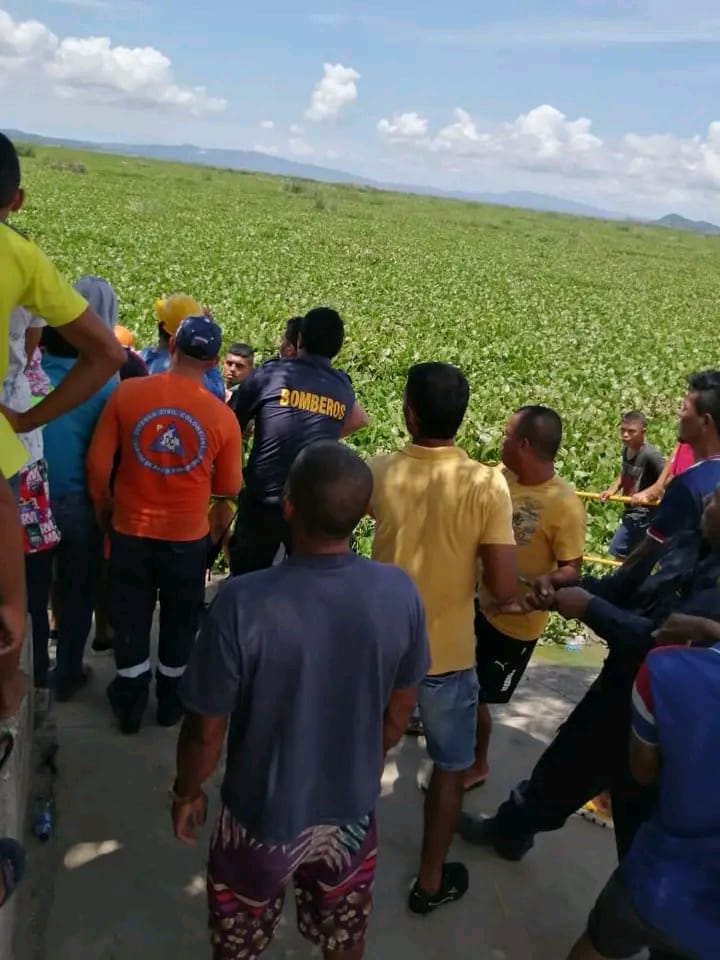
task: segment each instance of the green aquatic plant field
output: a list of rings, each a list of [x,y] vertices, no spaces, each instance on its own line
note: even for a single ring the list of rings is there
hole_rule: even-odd
[[[14,222],[46,248],[70,278],[93,272],[112,281],[120,298],[121,322],[134,330],[141,345],[154,339],[153,302],[158,297],[183,290],[212,307],[229,340],[248,340],[266,356],[273,354],[286,318],[321,303],[336,306],[345,316],[349,335],[339,361],[351,374],[359,397],[371,415],[371,426],[353,442],[366,454],[397,447],[403,440],[401,393],[407,367],[419,360],[437,359],[457,363],[470,378],[472,405],[460,439],[473,456],[496,460],[504,421],[520,403],[537,402],[554,405],[565,419],[565,444],[558,467],[580,489],[602,490],[619,468],[618,418],[623,409],[640,407],[651,417],[650,439],[668,453],[674,444],[676,408],[689,371],[719,364],[720,240],[623,223],[608,223],[233,172],[37,147],[34,156],[22,159],[28,207]],[[593,506],[589,549],[600,551],[618,520],[617,508]]]

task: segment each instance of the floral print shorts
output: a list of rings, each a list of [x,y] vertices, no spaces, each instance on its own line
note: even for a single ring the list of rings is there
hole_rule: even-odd
[[[302,935],[325,951],[349,949],[365,941],[373,899],[372,895],[377,853],[377,834],[374,814],[348,826],[319,826],[305,830],[292,844],[267,845],[252,838],[227,808],[223,806],[212,838],[208,870],[208,895],[211,937],[215,960],[254,960],[271,944],[281,916],[286,887],[292,879],[296,899],[298,928]]]

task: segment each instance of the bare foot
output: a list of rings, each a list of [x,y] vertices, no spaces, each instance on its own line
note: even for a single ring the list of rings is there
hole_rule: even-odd
[[[29,676],[23,671],[18,669],[12,676],[0,683],[0,720],[7,719],[18,713],[25,697],[32,685]]]
[[[464,791],[466,792],[480,787],[484,785],[488,779],[489,775],[489,768],[486,764],[485,768],[480,768],[473,766],[466,771],[464,781]]]

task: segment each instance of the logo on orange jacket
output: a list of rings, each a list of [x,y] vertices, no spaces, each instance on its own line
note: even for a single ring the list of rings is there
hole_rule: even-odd
[[[191,415],[185,411],[175,408],[159,408],[148,413],[141,418],[133,429],[132,438],[133,450],[141,466],[166,476],[188,473],[201,463],[207,451],[207,436],[201,424]]]

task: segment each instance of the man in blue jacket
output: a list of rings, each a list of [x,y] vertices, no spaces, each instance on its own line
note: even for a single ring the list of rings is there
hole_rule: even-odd
[[[484,820],[464,813],[458,831],[470,844],[490,844],[505,859],[518,860],[533,846],[535,834],[561,828],[569,816],[601,792],[610,787],[617,848],[621,858],[627,852],[640,825],[648,818],[655,804],[655,789],[639,786],[630,774],[627,745],[630,732],[631,694],[637,671],[655,643],[654,634],[674,613],[720,621],[720,540],[709,541],[703,530],[683,533],[671,543],[658,563],[650,559],[603,578],[585,577],[578,586],[561,589],[555,595],[555,607],[565,619],[579,619],[608,643],[609,654],[597,679],[561,727],[537,763],[529,779],[521,782],[497,811],[495,817]]]

